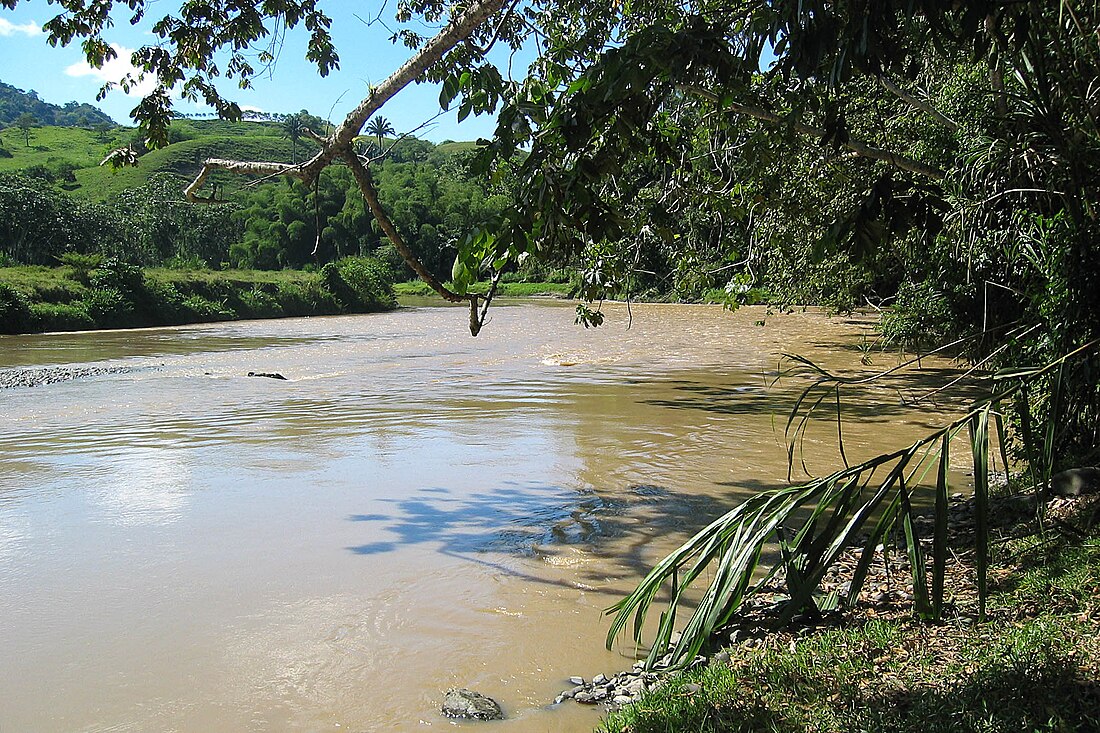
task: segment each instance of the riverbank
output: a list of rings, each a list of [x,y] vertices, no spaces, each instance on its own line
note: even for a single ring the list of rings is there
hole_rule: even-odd
[[[496,297],[550,297],[567,298],[571,297],[573,286],[569,283],[545,282],[500,282],[496,292]],[[421,281],[410,281],[394,284],[394,291],[397,296],[434,296],[435,292],[428,284]],[[470,287],[471,292],[483,293],[487,292],[489,286],[488,282],[479,282]]]
[[[182,270],[137,267],[110,261],[72,264],[53,268],[37,266],[0,268],[0,333],[24,333],[160,326],[235,320],[358,313],[390,310],[396,307],[392,281],[385,268],[371,258],[347,258],[316,271]]]
[[[673,677],[607,717],[600,729],[608,733],[649,733],[659,731],[914,731],[1100,731],[1100,516],[1100,496],[1052,499],[1046,506],[1046,531],[1040,531],[1033,507],[1025,500],[1003,502],[996,552],[990,574],[991,592],[987,620],[978,623],[973,558],[963,551],[955,555],[948,572],[952,612],[942,624],[916,622],[906,581],[910,575],[904,553],[877,558],[878,577],[868,585],[856,610],[830,613],[787,630],[771,631],[769,623],[783,595],[778,584],[725,631],[724,647],[704,665]],[[960,540],[973,530],[970,502],[958,502],[953,513]],[[843,586],[855,565],[854,552],[823,585],[826,591]]]

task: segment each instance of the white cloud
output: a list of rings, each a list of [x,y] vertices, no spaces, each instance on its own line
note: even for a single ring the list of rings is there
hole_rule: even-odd
[[[0,18],[0,36],[11,36],[20,33],[29,36],[34,36],[42,33],[40,25],[33,20],[25,24],[21,25],[14,24],[5,18]]]
[[[140,70],[133,66],[130,61],[133,50],[112,42],[111,47],[117,54],[115,58],[107,62],[100,68],[94,68],[84,61],[74,63],[66,68],[65,72],[68,76],[77,77],[91,76],[103,82],[117,82],[129,73],[135,79],[139,77]],[[133,96],[144,96],[153,91],[156,85],[156,76],[148,75],[143,79],[134,84],[131,88],[129,94]],[[121,86],[115,88],[121,90]]]

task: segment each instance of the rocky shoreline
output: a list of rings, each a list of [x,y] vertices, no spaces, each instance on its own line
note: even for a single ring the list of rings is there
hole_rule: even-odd
[[[135,368],[124,366],[81,367],[71,367],[55,366],[53,367],[14,368],[0,370],[0,389],[5,389],[25,387],[36,387],[98,376],[131,373]]]

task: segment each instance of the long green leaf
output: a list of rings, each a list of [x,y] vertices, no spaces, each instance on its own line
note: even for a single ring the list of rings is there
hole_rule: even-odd
[[[989,524],[988,435],[989,405],[972,418],[971,425],[972,454],[974,462],[975,546],[975,560],[979,600],[979,621],[984,619],[988,593],[987,579],[989,555]]]
[[[933,567],[932,590],[933,617],[936,621],[942,619],[946,565],[948,552],[950,447],[951,436],[948,432],[942,438],[936,489],[933,546]]]
[[[908,489],[904,480],[899,482],[898,492],[901,515],[910,564],[915,611],[922,618],[929,618],[932,614],[932,609],[929,601],[924,554],[920,542],[920,538],[915,525],[915,516]]]

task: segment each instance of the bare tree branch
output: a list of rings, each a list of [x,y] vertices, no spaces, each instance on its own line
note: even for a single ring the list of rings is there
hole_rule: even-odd
[[[197,203],[223,203],[212,197],[200,197],[197,193],[209,176],[215,170],[224,170],[234,173],[249,175],[287,175],[306,180],[299,166],[291,164],[268,162],[238,161],[219,159],[207,159],[196,178],[183,190],[189,201]]]
[[[928,114],[945,126],[952,130],[959,130],[959,124],[937,109],[930,103],[917,97],[902,89],[884,75],[880,80],[881,85],[893,94],[913,107]]]
[[[465,14],[453,20],[380,85],[371,89],[370,93],[346,118],[325,141],[320,150],[308,161],[297,165],[212,159],[205,161],[202,170],[185,190],[188,200],[195,202],[212,202],[214,197],[202,198],[197,193],[213,170],[220,169],[236,173],[265,175],[274,174],[289,175],[308,183],[316,179],[322,170],[349,149],[354,138],[360,133],[363,126],[385,103],[410,83],[414,81],[460,42],[465,39],[487,19],[504,5],[505,0],[484,0],[469,9]]]
[[[841,144],[859,156],[888,163],[897,167],[930,178],[941,179],[946,175],[943,170],[900,154],[894,153],[858,140],[849,139]],[[825,129],[787,119],[776,113],[754,106],[725,102],[723,109],[777,125],[785,125],[798,133],[819,138],[825,137],[827,133]],[[683,86],[682,90],[713,102],[722,103],[720,97],[712,91],[692,86]]]
[[[406,263],[416,274],[445,300],[453,303],[470,302],[470,334],[476,337],[484,324],[489,304],[494,294],[500,273],[494,273],[490,290],[484,299],[484,308],[479,315],[478,306],[481,299],[477,294],[471,293],[460,295],[449,289],[428,270],[407,245],[380,202],[369,169],[350,147],[345,147],[340,155],[350,169],[369,208],[385,234]]]

